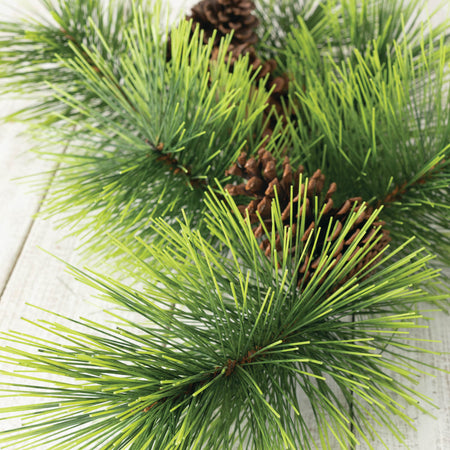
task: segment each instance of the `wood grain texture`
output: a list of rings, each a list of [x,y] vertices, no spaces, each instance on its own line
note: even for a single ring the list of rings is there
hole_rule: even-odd
[[[30,187],[31,181],[28,177],[51,169],[55,165],[44,161],[28,151],[32,144],[26,134],[27,126],[16,122],[10,122],[3,124],[0,120],[0,300],[20,255],[33,222],[33,217],[37,212],[45,192],[36,192]],[[36,18],[37,14],[45,15],[45,10],[40,2],[29,0],[16,0],[12,2],[8,0],[0,0],[0,20],[13,20],[19,18],[32,16]],[[27,106],[27,101],[4,95],[0,79],[0,119]]]
[[[25,125],[15,123],[0,127],[0,299],[10,275],[19,256],[33,221],[32,217],[38,210],[43,193],[31,192],[31,189],[24,179],[16,180],[20,177],[25,177],[49,169],[51,166],[26,150],[30,144],[24,137],[18,135],[26,129]],[[19,106],[25,106],[22,102],[2,100],[0,104],[0,111],[6,114],[14,111]]]
[[[34,322],[38,320],[45,319],[51,322],[61,322],[61,320],[32,306],[43,308],[54,313],[73,318],[83,317],[104,322],[106,318],[103,309],[106,305],[99,300],[94,301],[92,289],[78,282],[66,272],[65,265],[52,255],[56,255],[68,263],[81,266],[81,261],[74,249],[79,243],[76,238],[63,238],[63,233],[54,229],[50,222],[37,219],[34,223],[19,260],[10,279],[0,303],[0,332],[7,332],[12,330],[50,340],[54,342],[63,342],[52,334],[23,320],[27,319]],[[40,402],[39,398],[29,398],[11,397],[2,400],[2,407]],[[16,419],[0,422],[0,431],[20,426],[20,421]],[[4,450],[21,450],[20,445],[0,447]],[[2,383],[17,381],[11,377],[2,376]],[[56,376],[46,375],[47,380],[57,380]],[[9,369],[13,371],[14,367],[2,367],[3,370]],[[43,450],[48,447],[40,446],[36,450]],[[10,344],[3,341],[1,346]]]
[[[417,365],[422,370],[431,374],[418,377],[416,385],[410,385],[411,388],[429,398],[438,408],[434,408],[420,401],[421,406],[425,407],[435,418],[420,411],[412,406],[406,406],[405,414],[414,420],[413,429],[397,418],[394,423],[398,426],[408,447],[402,444],[393,436],[382,428],[375,426],[385,442],[385,447],[375,445],[375,448],[386,448],[390,450],[398,450],[408,448],[412,450],[446,450],[450,448],[450,378],[449,374],[450,368],[449,352],[450,348],[450,317],[442,312],[432,312],[424,315],[430,318],[427,329],[416,330],[411,334],[411,338],[431,340],[440,342],[427,343],[421,342],[409,342],[413,345],[423,347],[433,352],[446,352],[446,354],[439,355],[431,353],[422,356],[417,360],[422,363],[438,367],[442,370],[441,372]],[[355,447],[359,450],[367,450],[371,448],[365,444]]]

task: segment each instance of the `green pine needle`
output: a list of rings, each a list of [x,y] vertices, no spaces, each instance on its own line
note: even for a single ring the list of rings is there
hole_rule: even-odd
[[[223,202],[210,195],[206,201],[208,212],[204,220],[220,248],[184,223],[175,228],[160,218],[151,226],[162,238],[160,245],[147,246],[152,262],[143,261],[129,249],[123,248],[135,261],[134,276],[143,288],[137,289],[100,274],[69,268],[79,280],[98,289],[102,296],[125,312],[109,313],[116,323],[106,325],[85,319],[45,320],[35,323],[56,336],[50,341],[12,331],[4,336],[13,346],[3,348],[1,362],[14,365],[14,372],[1,372],[19,380],[6,386],[3,394],[40,398],[40,403],[1,409],[3,414],[22,418],[22,426],[4,433],[0,440],[3,445],[18,444],[24,450],[47,444],[51,449],[121,449],[268,448],[346,448],[363,440],[373,444],[377,437],[370,419],[379,420],[401,441],[399,419],[411,425],[413,420],[403,412],[406,403],[425,411],[421,404],[430,401],[415,391],[413,386],[425,372],[421,369],[419,356],[423,351],[408,333],[423,326],[415,304],[435,299],[415,286],[436,276],[436,271],[425,267],[430,257],[420,251],[396,261],[386,255],[375,273],[365,279],[369,269],[364,267],[355,277],[339,286],[339,281],[360,262],[364,252],[374,246],[376,235],[363,246],[358,256],[351,258],[349,250],[335,266],[331,256],[339,242],[322,249],[323,273],[330,272],[324,283],[314,276],[307,285],[298,287],[297,267],[304,262],[305,253],[321,233],[313,233],[307,242],[296,242],[296,252],[289,252],[294,238],[289,227],[282,229],[282,262],[264,255],[248,221],[242,218],[230,196]],[[274,222],[281,223],[281,212],[274,207]],[[313,411],[317,432],[305,411]],[[353,214],[343,226],[350,227],[357,217]],[[125,310],[141,318],[127,320]],[[51,374],[57,381],[47,382]]]
[[[51,95],[47,84],[51,83],[65,88],[66,92],[89,104],[94,104],[100,108],[98,100],[91,92],[81,90],[77,84],[78,78],[76,74],[62,65],[59,61],[74,58],[74,49],[84,45],[92,49],[97,49],[112,63],[118,55],[123,54],[126,50],[124,43],[124,32],[133,21],[132,6],[135,0],[112,0],[108,2],[93,0],[39,0],[49,14],[44,16],[37,13],[26,15],[18,21],[0,21],[0,46],[2,57],[0,61],[0,72],[3,93],[16,94],[22,99],[24,95],[35,100],[34,104],[9,116],[9,119],[40,121],[48,123],[58,121],[58,113],[80,118],[75,111]],[[108,43],[111,53],[107,54],[102,47],[102,43],[95,29],[99,29],[101,34]],[[143,5],[147,2],[138,1]]]
[[[42,143],[39,150],[62,163],[49,197],[47,216],[65,212],[61,224],[83,234],[85,246],[97,251],[112,251],[104,236],[105,231],[122,238],[134,234],[147,235],[152,217],[178,218],[178,211],[185,206],[194,220],[202,209],[205,188],[217,179],[224,181],[224,172],[243,148],[251,154],[259,149],[266,119],[264,106],[269,94],[263,89],[256,89],[244,59],[235,65],[233,74],[227,73],[225,41],[216,65],[208,65],[212,45],[202,46],[198,30],[193,36],[185,20],[172,31],[169,45],[167,27],[161,26],[162,6],[160,1],[111,2],[109,7],[98,1],[45,0],[44,5],[52,12],[53,22],[1,23],[2,72],[9,90],[40,95],[40,103],[18,116],[39,119],[44,126],[34,131]],[[286,72],[291,80],[288,125],[279,137],[283,124],[280,119],[272,137],[265,145],[269,151],[287,150],[292,162],[305,165],[310,175],[320,167],[329,180],[337,182],[342,199],[359,195],[376,206],[385,205],[383,216],[397,243],[404,242],[407,237],[415,234],[417,243],[438,256],[439,263],[449,265],[449,234],[442,232],[448,221],[449,150],[450,128],[448,20],[433,26],[421,22],[421,1],[387,1],[375,0],[278,2],[263,0],[256,3],[261,25],[260,55],[273,56],[279,61],[278,74]],[[70,145],[64,156],[53,155],[53,144],[59,149]],[[55,96],[41,95],[51,89]]]
[[[394,40],[390,39],[393,17],[368,40],[366,46],[354,45],[337,49],[331,45],[323,47],[314,29],[310,29],[307,22],[298,17],[298,25],[286,39],[286,69],[293,79],[291,90],[291,107],[293,111],[281,147],[288,144],[290,159],[305,166],[309,174],[320,168],[327,178],[338,183],[340,201],[359,195],[376,206],[385,205],[382,217],[387,222],[395,243],[403,242],[411,235],[418,236],[417,243],[438,256],[441,264],[449,265],[449,234],[442,231],[448,227],[449,210],[448,201],[450,177],[449,164],[450,149],[449,42],[442,29],[408,22],[408,16],[402,16]],[[337,28],[345,30],[349,27],[338,27],[339,15],[334,13],[322,17],[323,28],[334,20]]]
[[[153,217],[173,217],[181,208],[187,207],[193,219],[203,207],[201,199],[206,188],[214,179],[224,180],[226,170],[247,145],[258,148],[263,128],[262,117],[269,94],[265,89],[254,90],[254,76],[250,75],[247,57],[238,61],[230,72],[226,56],[229,39],[224,41],[215,60],[211,62],[212,44],[204,46],[198,29],[192,34],[190,22],[183,21],[171,34],[171,61],[166,64],[166,51],[159,27],[159,15],[155,14],[151,25],[142,11],[136,10],[132,29],[125,33],[126,54],[116,60],[114,67],[101,51],[73,47],[76,58],[68,61],[62,60],[60,64],[78,75],[77,88],[90,93],[108,108],[108,113],[55,85],[51,86],[62,104],[84,118],[59,115],[66,127],[41,127],[38,131],[44,147],[68,145],[68,150],[63,154],[42,149],[41,153],[59,162],[60,166],[51,189],[51,200],[45,209],[45,216],[67,211],[61,224],[77,225],[77,232],[86,232],[88,242],[98,250],[104,246],[103,233],[108,232],[118,236],[137,232],[142,236],[148,232],[148,224]],[[104,53],[109,54],[113,51],[100,33]]]

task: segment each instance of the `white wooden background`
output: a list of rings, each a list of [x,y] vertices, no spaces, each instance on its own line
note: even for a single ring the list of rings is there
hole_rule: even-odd
[[[76,251],[77,242],[75,238],[63,239],[64,232],[55,230],[51,221],[32,218],[39,210],[44,194],[32,193],[26,184],[14,179],[53,168],[47,163],[41,161],[27,151],[30,144],[27,140],[26,129],[22,124],[0,124],[0,332],[15,330],[36,334],[35,329],[23,321],[22,317],[35,319],[44,315],[29,307],[27,302],[74,318],[80,315],[97,319],[103,317],[100,308],[89,299],[91,294],[88,288],[74,281],[65,271],[63,264],[39,248],[44,249],[68,262],[81,266],[82,260]],[[450,450],[450,375],[435,373],[433,377],[422,377],[418,390],[431,398],[440,408],[432,412],[437,418],[431,418],[411,409],[411,414],[416,420],[416,430],[408,429],[400,424],[406,435],[408,446],[415,450]],[[442,313],[434,313],[432,326],[421,337],[443,341],[432,348],[439,351],[450,351],[450,319]],[[32,0],[0,0],[0,18],[11,14],[10,6],[18,8],[16,15],[20,15],[20,9],[27,11],[31,3],[35,7],[37,2]],[[27,104],[20,100],[5,99],[3,95],[0,99],[0,116]],[[450,371],[450,356],[437,357],[430,355],[423,360]],[[405,448],[387,434],[385,438],[389,450]],[[172,3],[186,8],[196,1],[187,2],[172,0]],[[11,398],[2,402],[1,406],[17,403],[21,399]],[[433,7],[440,2],[430,0],[429,4]],[[443,9],[443,14],[449,14],[449,7]],[[0,424],[0,432],[7,424]],[[380,443],[374,448],[382,448]],[[361,445],[360,450],[367,448]]]

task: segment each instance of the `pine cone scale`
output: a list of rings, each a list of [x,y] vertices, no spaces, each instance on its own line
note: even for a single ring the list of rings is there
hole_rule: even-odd
[[[255,157],[249,157],[243,152],[226,173],[248,180],[238,185],[228,185],[224,188],[234,197],[245,191],[252,199],[246,208],[240,209],[250,216],[251,224],[255,223],[254,234],[257,238],[263,238],[266,232],[271,233],[274,226],[272,222],[272,203],[277,195],[281,213],[281,219],[284,225],[291,228],[294,243],[300,230],[297,224],[304,221],[305,227],[302,235],[297,238],[305,244],[311,237],[315,243],[315,254],[308,253],[299,271],[299,285],[305,286],[308,279],[322,267],[320,263],[322,248],[330,243],[336,242],[332,255],[334,265],[342,258],[347,250],[358,240],[358,245],[352,252],[348,259],[359,257],[362,247],[378,237],[379,241],[344,279],[340,281],[341,284],[359,272],[361,268],[376,261],[376,257],[386,246],[389,241],[388,232],[380,231],[381,220],[374,222],[363,235],[363,226],[372,215],[372,208],[368,208],[359,196],[348,199],[336,208],[332,196],[337,190],[337,183],[331,183],[325,192],[325,175],[318,169],[307,182],[300,185],[298,176],[305,170],[301,165],[296,171],[292,168],[288,157],[284,157],[281,165],[282,174],[277,176],[278,172],[276,160],[271,153],[261,148]],[[278,232],[275,237],[274,250],[269,239],[262,239],[261,248],[267,257],[271,257],[273,251],[277,252],[281,251],[281,237]],[[356,215],[350,228],[343,226],[352,214]],[[314,210],[319,205],[319,225],[316,221]],[[332,222],[331,232],[327,235],[325,230],[331,220]],[[323,283],[327,278],[328,270],[320,279],[319,283]],[[259,222],[257,212],[264,222],[264,226]],[[290,248],[290,254],[294,253],[296,248]],[[291,201],[291,189],[295,195]]]

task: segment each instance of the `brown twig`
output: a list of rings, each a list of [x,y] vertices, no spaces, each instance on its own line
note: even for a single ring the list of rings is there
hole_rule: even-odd
[[[378,201],[377,208],[382,206],[389,207],[392,203],[396,202],[401,201],[402,198],[408,191],[410,189],[420,185],[424,185],[428,181],[432,179],[434,175],[435,175],[441,171],[441,166],[445,161],[443,158],[439,163],[432,166],[428,172],[418,179],[412,183],[406,181],[399,185],[395,186],[393,190],[383,199]]]
[[[171,171],[176,175],[183,174],[187,177],[191,186],[195,188],[207,185],[206,180],[193,177],[191,168],[181,165],[177,159],[172,154],[163,152],[164,147],[164,143],[158,143],[156,146],[147,139],[144,141],[156,152],[160,154],[155,160],[168,166]],[[85,60],[98,75],[102,78],[106,78],[113,83],[123,97],[131,107],[135,110],[135,108],[130,100],[120,85],[116,82],[97,66],[92,59],[82,47],[80,43],[70,34],[64,28],[60,27],[59,29],[63,36],[74,45]]]
[[[261,347],[257,346],[255,348],[248,351],[246,355],[239,359],[228,359],[227,364],[223,367],[216,366],[213,372],[207,374],[203,380],[187,385],[185,390],[173,398],[176,399],[183,395],[188,396],[206,384],[212,381],[219,376],[223,374],[224,377],[231,377],[237,368],[238,367],[242,367],[258,359],[263,359],[266,355],[261,351]],[[143,412],[147,413],[155,406],[163,404],[169,397],[165,397],[154,402],[143,410]]]

